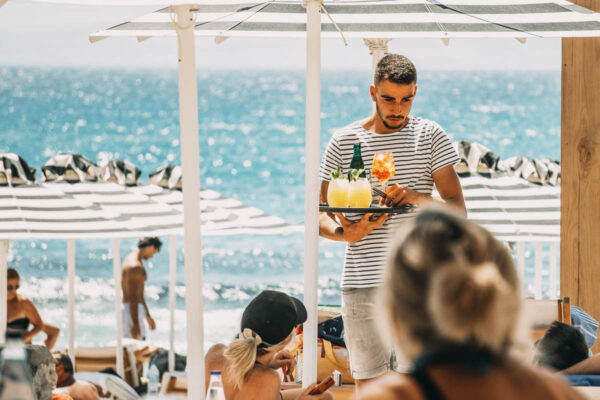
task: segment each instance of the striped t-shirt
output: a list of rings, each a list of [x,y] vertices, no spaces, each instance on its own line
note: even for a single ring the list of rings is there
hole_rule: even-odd
[[[365,130],[358,121],[336,131],[327,146],[320,165],[320,178],[329,182],[329,172],[339,166],[346,175],[353,155],[353,144],[361,142],[361,154],[366,170],[370,172],[374,155],[379,152],[393,152],[395,164],[395,176],[388,181],[388,187],[395,183],[426,194],[431,194],[434,183],[432,173],[440,168],[457,163],[459,159],[445,131],[435,122],[418,117],[410,116],[408,124],[400,131],[387,134],[378,134]],[[408,214],[389,214],[383,225],[372,232],[356,243],[347,243],[341,287],[375,287],[381,284],[389,250],[394,233],[412,215]],[[351,220],[361,219],[362,214],[346,213],[346,217]],[[372,185],[382,188],[381,184],[369,174],[369,179]],[[378,204],[380,196],[373,196],[373,204]]]

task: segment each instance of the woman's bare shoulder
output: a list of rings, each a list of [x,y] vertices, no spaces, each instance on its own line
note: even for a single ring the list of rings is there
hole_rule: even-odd
[[[253,370],[244,384],[244,392],[245,398],[252,399],[278,399],[281,388],[281,379],[277,372],[270,368],[258,365]]]
[[[363,400],[396,400],[400,399],[405,400],[422,400],[423,398],[420,391],[412,379],[406,375],[394,372],[389,372],[384,375],[368,383],[359,393],[358,399]]]

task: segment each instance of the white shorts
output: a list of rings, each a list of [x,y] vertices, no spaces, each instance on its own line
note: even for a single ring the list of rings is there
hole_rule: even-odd
[[[344,326],[345,343],[349,353],[349,357],[351,373],[354,379],[368,379],[377,377],[394,368],[394,361],[391,342],[389,333],[381,334],[377,320],[379,313],[376,303],[378,287],[371,288],[342,288],[342,315]]]
[[[132,334],[133,322],[131,316],[129,303],[123,303],[122,312],[122,329],[123,337],[128,338],[132,338]],[[138,317],[141,339],[146,339],[146,325],[145,327],[146,313],[142,303],[138,303]]]

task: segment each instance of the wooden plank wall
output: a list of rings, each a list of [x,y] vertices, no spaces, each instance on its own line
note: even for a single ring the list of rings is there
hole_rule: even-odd
[[[569,296],[572,304],[580,306],[592,315],[595,319],[600,320],[600,38],[562,39],[562,92],[561,137],[562,167],[561,200],[561,266],[560,279],[561,297]],[[570,0],[579,5],[600,13],[600,0]],[[598,343],[594,348],[595,352],[600,350]]]

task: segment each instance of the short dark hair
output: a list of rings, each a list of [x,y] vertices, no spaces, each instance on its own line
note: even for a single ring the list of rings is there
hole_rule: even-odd
[[[14,279],[20,279],[20,277],[16,269],[12,268],[8,268],[7,271],[7,280]]]
[[[56,366],[61,365],[63,366],[63,370],[65,374],[72,375],[74,372],[72,361],[70,357],[64,352],[58,351],[56,351],[52,353],[52,354],[56,364]]]
[[[542,338],[537,342],[535,354],[540,366],[551,368],[560,371],[588,358],[588,347],[584,335],[576,328],[572,326],[555,320],[550,326]]]
[[[139,240],[138,244],[138,248],[141,249],[150,246],[154,246],[159,252],[162,245],[162,243],[158,237],[144,237]]]
[[[386,54],[378,63],[374,75],[374,83],[376,87],[381,81],[386,80],[394,83],[403,85],[417,82],[417,72],[413,63],[406,56],[395,54]]]

